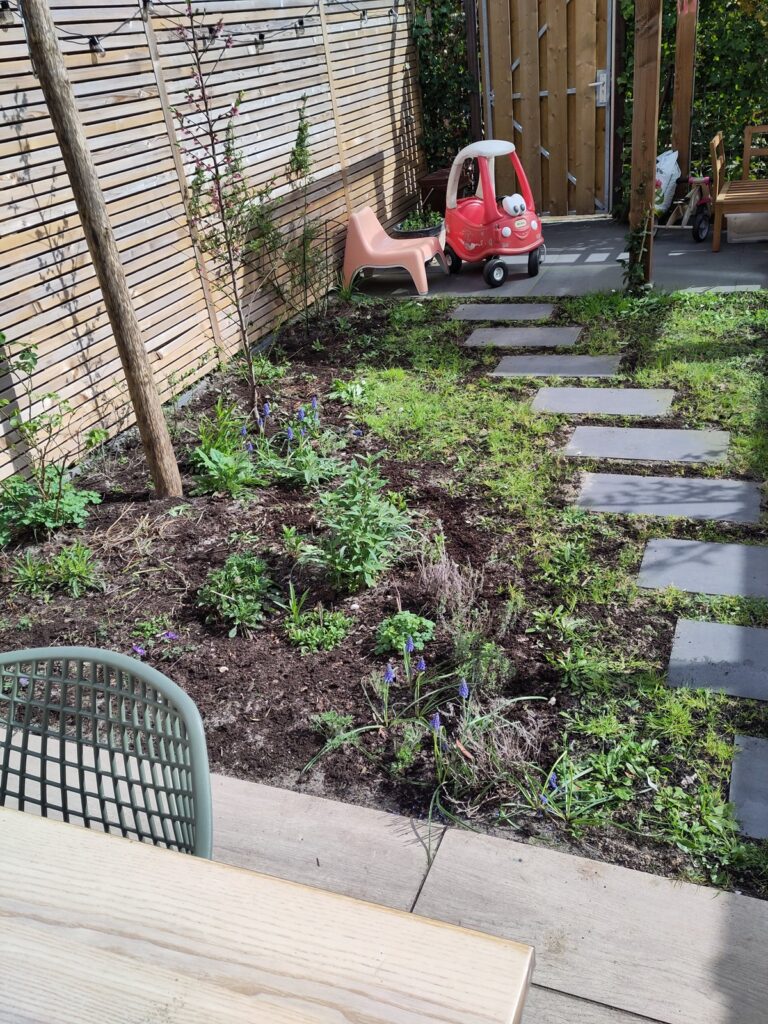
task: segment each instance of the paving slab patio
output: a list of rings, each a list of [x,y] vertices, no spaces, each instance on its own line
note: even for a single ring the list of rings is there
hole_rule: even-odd
[[[464,347],[475,348],[563,348],[575,346],[582,331],[582,327],[564,326],[566,327],[496,327],[475,329],[469,337],[462,343]]]
[[[541,387],[532,402],[533,410],[578,415],[612,415],[632,417],[663,416],[669,411],[675,394],[673,389],[653,389],[566,386],[562,387]]]
[[[574,504],[595,512],[681,517],[749,524],[759,523],[761,495],[759,487],[755,482],[712,479],[650,476],[587,472],[582,475],[581,489]]]
[[[550,303],[486,303],[466,304],[457,305],[451,314],[452,319],[482,321],[536,321],[550,318],[554,312],[554,305]]]
[[[764,944],[768,941],[768,903],[537,847],[448,829],[417,901],[415,913],[529,943],[536,947],[535,985],[670,1024],[765,1024],[768,989]],[[585,1015],[584,1021],[603,1020]]]
[[[720,462],[726,458],[730,439],[729,432],[714,430],[695,430],[640,428],[604,426],[577,426],[564,451],[567,456],[585,457],[631,461],[685,463],[709,463]]]
[[[639,573],[638,582],[641,587],[653,589],[673,586],[686,592],[764,598],[768,598],[768,546],[714,543],[675,539],[655,539],[647,543]]]
[[[732,771],[730,791],[730,800],[734,806],[734,812],[743,834],[756,839],[768,839],[768,740],[760,737],[737,735],[735,739],[736,751]],[[763,941],[768,941],[767,935]]]
[[[503,377],[526,376],[607,377],[616,375],[622,357],[618,355],[597,356],[540,355],[542,356],[509,356],[503,357],[496,368],[491,372],[491,376]]]
[[[677,622],[668,670],[667,680],[670,686],[709,689],[739,697],[768,701],[768,629],[692,620],[681,619]]]

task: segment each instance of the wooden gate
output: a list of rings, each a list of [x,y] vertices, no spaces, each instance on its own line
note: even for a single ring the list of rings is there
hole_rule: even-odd
[[[532,186],[538,210],[555,215],[595,213],[609,209],[614,0],[487,0],[488,24],[481,27],[488,43],[492,131],[485,134],[514,141]],[[514,187],[511,169],[497,168],[500,190],[507,191]]]

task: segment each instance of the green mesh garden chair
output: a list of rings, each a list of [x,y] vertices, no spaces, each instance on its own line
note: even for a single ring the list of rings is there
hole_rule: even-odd
[[[212,815],[207,753],[201,719],[195,704],[177,685],[156,670],[132,658],[102,650],[77,647],[55,647],[0,653],[0,804],[53,817],[209,858],[212,846]]]

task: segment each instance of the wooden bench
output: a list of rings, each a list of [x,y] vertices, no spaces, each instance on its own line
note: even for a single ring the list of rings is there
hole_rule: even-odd
[[[752,125],[745,128],[744,143],[743,176],[742,180],[724,181],[724,172],[726,161],[722,133],[718,133],[710,143],[710,151],[713,169],[713,193],[714,210],[713,253],[720,249],[723,220],[729,215],[739,213],[764,212],[768,213],[768,178],[757,180],[749,180],[751,158],[759,156],[768,156],[768,146],[754,146],[754,137],[768,135],[768,125]]]

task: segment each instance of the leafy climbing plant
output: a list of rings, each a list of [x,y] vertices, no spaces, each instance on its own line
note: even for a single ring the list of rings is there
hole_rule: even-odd
[[[418,53],[420,82],[423,100],[423,138],[428,168],[432,170],[450,164],[458,151],[470,142],[470,109],[469,100],[473,84],[467,70],[466,22],[462,0],[415,0],[415,10],[412,27],[412,34]]]

